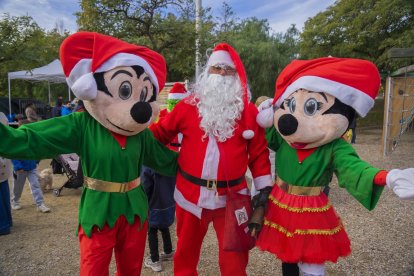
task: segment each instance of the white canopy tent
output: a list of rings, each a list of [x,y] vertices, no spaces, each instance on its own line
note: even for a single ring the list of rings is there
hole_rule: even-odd
[[[50,104],[51,100],[50,95],[50,83],[66,83],[66,78],[63,72],[63,68],[59,59],[55,59],[55,60],[48,64],[44,66],[30,70],[26,71],[8,72],[8,82],[9,104],[9,111],[11,114],[11,88],[10,81],[13,79],[21,79],[33,82],[46,81],[48,82],[48,99]],[[70,90],[68,87],[68,97],[70,101],[71,99]]]

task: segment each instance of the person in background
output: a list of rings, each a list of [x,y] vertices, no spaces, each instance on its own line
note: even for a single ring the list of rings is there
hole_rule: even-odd
[[[12,160],[13,166],[13,172],[15,179],[12,186],[11,199],[11,208],[14,210],[19,210],[22,208],[20,204],[20,200],[23,190],[26,179],[28,179],[32,194],[33,199],[37,207],[37,210],[43,213],[50,212],[50,208],[44,204],[44,199],[42,190],[39,183],[36,169],[38,162],[37,160],[16,160]],[[19,121],[19,126],[28,122]]]
[[[36,108],[33,102],[29,102],[25,107],[25,115],[27,119],[28,122],[34,122],[39,121],[42,119],[37,115]]]
[[[13,210],[19,210],[22,208],[20,204],[20,200],[23,190],[26,179],[27,177],[32,193],[33,199],[37,207],[37,210],[43,213],[50,212],[50,208],[44,204],[44,200],[43,193],[41,189],[36,171],[37,164],[37,160],[12,160],[14,169],[14,173],[16,174],[16,178],[12,186],[11,201],[11,206]]]
[[[76,104],[74,108],[73,112],[80,112],[85,111],[85,108],[82,100],[78,99],[76,102]]]
[[[175,186],[175,177],[164,176],[147,167],[143,166],[141,174],[141,182],[148,197],[150,211],[149,214],[148,242],[150,251],[150,256],[146,257],[143,264],[156,272],[162,271],[162,261],[172,260],[174,252],[173,251],[169,227],[173,224],[175,215],[175,202],[173,197]],[[167,108],[162,110],[159,115],[158,123],[164,120],[173,109],[176,104],[190,94],[182,84],[177,82],[173,86],[168,95],[167,102]],[[172,150],[179,152],[182,135],[178,134],[167,146]],[[158,231],[161,232],[164,252],[159,255],[158,244]]]
[[[10,196],[9,185],[8,180],[11,175],[11,164],[10,160],[0,157],[0,235],[6,235],[10,233],[10,229],[12,226],[12,220],[10,200]],[[8,119],[4,113],[0,112],[0,123],[7,125],[8,123]]]
[[[69,101],[67,101],[63,106],[62,104],[61,112],[61,116],[64,116],[69,114],[72,113],[72,103]]]
[[[63,99],[60,95],[56,100],[56,104],[53,108],[52,111],[52,117],[58,117],[62,115],[61,112],[62,107],[63,103]]]

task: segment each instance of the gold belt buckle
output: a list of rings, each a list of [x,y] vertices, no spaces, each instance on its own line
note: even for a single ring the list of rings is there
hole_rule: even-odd
[[[207,180],[206,188],[209,190],[216,190],[217,188],[217,180],[213,179],[208,179],[210,180]]]

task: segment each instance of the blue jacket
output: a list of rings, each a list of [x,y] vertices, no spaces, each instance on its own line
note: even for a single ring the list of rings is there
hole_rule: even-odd
[[[149,204],[149,213],[148,222],[150,227],[163,228],[169,227],[173,224],[175,216],[175,202],[173,197],[175,186],[175,177],[171,177],[162,175],[147,167],[143,166],[141,173],[141,183],[147,195]]]
[[[71,113],[72,111],[72,110],[65,106],[62,106],[61,111],[61,116],[67,115]]]
[[[37,160],[12,160],[12,161],[14,167],[14,171],[17,171],[22,169],[25,171],[30,171],[36,168],[37,164]]]

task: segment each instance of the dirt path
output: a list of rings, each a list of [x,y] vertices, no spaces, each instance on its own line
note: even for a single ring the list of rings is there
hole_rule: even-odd
[[[337,211],[341,216],[351,240],[353,252],[350,257],[342,259],[336,264],[327,264],[327,275],[414,275],[414,201],[401,201],[388,190],[384,192],[376,209],[370,212],[365,209],[343,189],[339,189],[334,178],[330,194],[330,198]],[[26,185],[21,201],[23,209],[12,212],[14,225],[10,235],[0,236],[0,275],[79,275],[79,253],[77,237],[75,233],[77,226],[77,212],[81,190],[63,189],[61,197],[54,197],[51,192],[45,194],[45,201],[53,211],[48,214],[39,213],[35,209],[28,185]],[[389,157],[383,158],[379,152],[381,132],[377,130],[358,131],[357,143],[355,147],[359,155],[374,166],[385,169],[414,167],[414,132],[406,134],[397,150]],[[252,249],[248,271],[248,275],[281,275],[280,264],[272,255]],[[217,248],[214,232],[210,228],[203,245],[199,269],[199,275],[218,275]],[[172,262],[164,263],[164,271],[158,275],[172,275]],[[54,175],[55,187],[59,187],[68,178]],[[143,268],[142,275],[157,275],[149,269]],[[40,164],[40,170],[49,166],[49,160],[43,160]],[[171,227],[174,245],[175,243],[175,228]],[[112,263],[111,276],[116,269]]]

